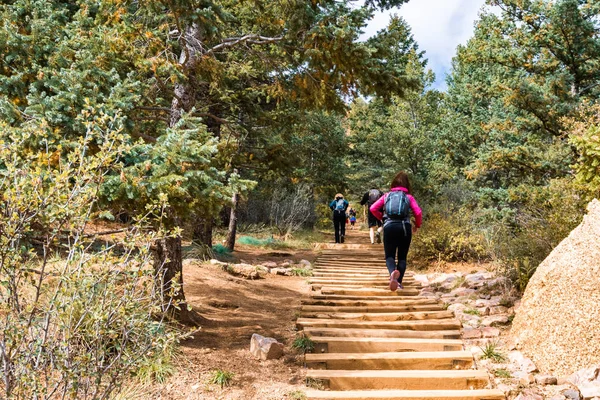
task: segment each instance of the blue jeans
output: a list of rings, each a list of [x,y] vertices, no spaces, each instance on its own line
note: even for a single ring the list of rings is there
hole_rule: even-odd
[[[397,282],[401,283],[405,274],[407,262],[406,261],[408,252],[412,237],[412,229],[411,224],[407,221],[397,221],[387,220],[383,228],[384,238],[383,238],[386,263],[386,266],[390,274],[396,269],[400,272],[400,276]],[[396,260],[396,254],[397,256],[397,263]]]

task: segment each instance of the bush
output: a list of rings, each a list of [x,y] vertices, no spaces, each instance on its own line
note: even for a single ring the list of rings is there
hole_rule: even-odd
[[[106,398],[117,392],[124,379],[131,375],[141,374],[153,378],[163,378],[171,372],[169,366],[176,342],[176,334],[161,319],[161,299],[155,296],[155,273],[150,247],[158,233],[140,229],[149,223],[144,216],[124,233],[124,237],[119,243],[101,242],[85,233],[85,228],[97,210],[97,194],[104,175],[120,154],[121,145],[115,120],[104,117],[89,124],[86,137],[73,142],[62,141],[63,147],[53,151],[51,145],[41,149],[31,149],[32,138],[45,138],[44,126],[32,126],[22,129],[0,128],[0,191],[2,198],[0,210],[0,349],[3,399],[48,398]],[[151,208],[148,215],[161,210]]]

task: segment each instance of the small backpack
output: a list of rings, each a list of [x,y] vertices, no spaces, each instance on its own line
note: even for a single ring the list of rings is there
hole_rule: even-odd
[[[334,213],[337,215],[345,214],[345,202],[343,198],[336,200],[335,208],[334,209]]]
[[[410,206],[409,199],[406,193],[402,191],[393,191],[388,194],[385,200],[385,204],[384,208],[386,217],[393,220],[409,220],[410,214]]]
[[[368,204],[371,205],[373,204],[381,197],[382,193],[377,189],[370,189],[368,197],[369,195]]]

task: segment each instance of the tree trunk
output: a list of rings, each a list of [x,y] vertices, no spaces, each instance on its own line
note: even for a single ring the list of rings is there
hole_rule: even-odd
[[[212,248],[213,244],[212,231],[213,233],[213,223],[212,218],[199,218],[195,226],[193,233],[192,241],[196,244],[201,246],[205,246],[208,248]]]
[[[157,280],[157,288],[162,300],[162,311],[174,318],[185,323],[197,323],[194,313],[189,310],[185,297],[183,283],[182,246],[181,237],[167,237],[155,240],[155,251],[154,264]]]
[[[228,234],[227,238],[226,247],[233,251],[235,246],[236,235],[237,229],[237,211],[239,199],[239,194],[235,193],[232,198],[232,204],[230,214]]]

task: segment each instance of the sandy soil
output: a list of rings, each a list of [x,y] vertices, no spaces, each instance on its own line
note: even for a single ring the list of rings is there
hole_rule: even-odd
[[[309,293],[305,278],[268,275],[259,280],[248,280],[232,277],[217,266],[188,260],[184,268],[184,281],[186,285],[186,296],[189,303],[206,320],[198,334],[182,343],[177,373],[163,385],[153,387],[148,398],[169,400],[192,399],[287,399],[289,393],[303,388],[302,357],[291,350],[291,344],[296,334],[294,322],[301,298]],[[250,337],[255,333],[276,338],[287,346],[283,360],[256,361],[249,352]],[[218,386],[206,383],[215,368],[235,373],[232,385],[222,389]],[[280,256],[273,256],[271,251],[246,251],[237,252],[236,256],[248,262],[281,260]],[[314,260],[314,254],[294,254],[294,259],[303,256]]]

